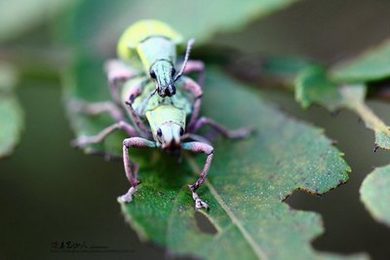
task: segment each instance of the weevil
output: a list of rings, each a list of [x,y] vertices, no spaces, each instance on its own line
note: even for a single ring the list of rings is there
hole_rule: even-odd
[[[129,137],[123,140],[123,162],[126,176],[130,184],[129,190],[123,195],[118,197],[118,201],[122,203],[131,203],[139,185],[138,175],[139,167],[130,159],[129,148],[158,148],[170,153],[179,154],[184,150],[205,154],[207,158],[199,177],[195,183],[189,186],[196,209],[208,208],[208,204],[200,198],[196,191],[205,181],[214,156],[214,149],[207,139],[197,134],[198,130],[207,125],[226,138],[238,139],[247,137],[253,130],[248,128],[242,128],[235,130],[229,130],[220,124],[207,117],[199,117],[200,101],[203,94],[202,88],[196,81],[184,76],[177,81],[178,88],[175,95],[163,97],[149,94],[155,87],[154,83],[141,84],[143,78],[133,78],[124,83],[120,88],[116,88],[120,93],[121,100],[120,105],[111,101],[90,104],[79,101],[73,104],[73,109],[91,115],[95,115],[106,112],[112,116],[116,123],[104,129],[99,133],[93,136],[81,136],[75,140],[73,144],[81,148],[91,144],[100,143],[109,135],[115,131],[120,130],[126,132]]]
[[[177,47],[183,45],[183,37],[169,26],[161,21],[155,20],[141,20],[128,27],[123,33],[118,42],[117,53],[119,59],[107,61],[107,70],[113,72],[109,77],[109,82],[113,86],[114,94],[116,94],[115,87],[119,81],[124,81],[137,76],[144,76],[145,80],[154,82],[156,87],[155,91],[162,97],[175,95],[176,91],[175,84],[181,75],[193,72],[199,72],[199,82],[203,81],[204,75],[204,62],[188,60],[190,51],[195,40],[192,39],[188,41],[183,64],[182,65],[180,71],[176,70],[176,58]]]

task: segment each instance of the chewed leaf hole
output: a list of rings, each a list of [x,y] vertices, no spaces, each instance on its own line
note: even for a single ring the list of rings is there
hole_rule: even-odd
[[[293,193],[287,196],[283,201],[288,204],[291,208],[298,210],[306,210],[315,211],[319,212],[316,209],[316,204],[317,204],[325,199],[325,198],[318,194],[302,189],[296,189]]]
[[[215,226],[204,214],[199,212],[195,212],[195,218],[197,226],[201,232],[212,235],[216,235],[218,231]]]

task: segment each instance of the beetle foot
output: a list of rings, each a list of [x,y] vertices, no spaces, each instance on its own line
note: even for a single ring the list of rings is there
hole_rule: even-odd
[[[117,201],[120,203],[130,203],[133,199],[133,197],[134,193],[138,190],[134,187],[131,187],[126,194],[122,195],[117,198]]]
[[[71,142],[71,144],[73,147],[80,148],[84,148],[88,145],[92,143],[94,143],[94,139],[92,137],[86,136],[81,136]]]
[[[251,135],[255,133],[256,129],[254,128],[249,127],[247,128],[242,128],[235,130],[231,131],[229,137],[233,139],[242,139],[246,138]]]
[[[195,209],[198,210],[202,209],[203,208],[207,210],[209,208],[208,204],[201,199],[200,198],[198,194],[194,192],[192,192],[192,196],[195,202]]]

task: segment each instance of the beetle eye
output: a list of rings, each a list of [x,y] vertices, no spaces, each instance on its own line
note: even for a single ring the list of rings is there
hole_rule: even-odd
[[[162,130],[159,128],[157,131],[157,134],[160,138],[162,135]]]
[[[176,73],[176,72],[175,68],[172,68],[171,73],[172,78]]]
[[[184,130],[182,126],[180,129],[180,135],[182,136],[184,134]]]
[[[152,79],[156,79],[156,75],[154,71],[152,71],[154,70],[150,71],[150,76]]]

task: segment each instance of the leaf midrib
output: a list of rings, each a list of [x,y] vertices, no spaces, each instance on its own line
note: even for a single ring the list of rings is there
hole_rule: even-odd
[[[250,246],[258,258],[261,259],[267,260],[269,258],[268,257],[262,248],[259,247],[259,246],[253,238],[245,228],[233,212],[224,201],[215,188],[209,181],[204,182],[209,189],[214,198],[223,209],[230,219],[232,223],[236,226],[246,241]],[[188,161],[190,166],[194,172],[200,172],[201,170],[199,166],[193,158],[188,156],[185,156],[186,160]]]

